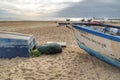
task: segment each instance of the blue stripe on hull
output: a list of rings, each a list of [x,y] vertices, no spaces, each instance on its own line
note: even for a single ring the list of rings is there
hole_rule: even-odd
[[[91,55],[92,55],[99,59],[103,61],[116,67],[120,68],[120,61],[118,61],[114,59],[104,55],[89,48],[83,44],[76,38],[77,43],[79,46],[79,47],[83,49]]]
[[[91,29],[88,27],[84,27],[77,25],[73,25],[73,26],[75,29],[83,31],[97,36],[107,39],[112,40],[118,42],[120,42],[120,37],[119,36],[115,36],[105,33],[101,32]]]

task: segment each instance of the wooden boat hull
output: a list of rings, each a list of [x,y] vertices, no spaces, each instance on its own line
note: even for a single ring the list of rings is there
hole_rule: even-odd
[[[22,57],[29,57],[30,56],[29,52],[30,54],[30,49],[31,49],[36,46],[36,44],[35,39],[33,35],[29,35],[17,33],[9,32],[0,32],[0,58],[7,58]]]
[[[100,32],[87,28],[77,25],[73,25],[73,28],[75,36],[76,41],[80,48],[84,49],[89,54],[96,57],[97,58],[107,63],[117,67],[120,68],[120,52],[119,54],[120,50],[119,48],[120,44],[120,40],[119,37],[115,37],[104,33]]]

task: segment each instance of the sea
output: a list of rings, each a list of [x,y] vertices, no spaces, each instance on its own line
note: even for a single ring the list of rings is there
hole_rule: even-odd
[[[0,18],[0,21],[66,21],[66,19],[70,19],[70,21],[81,21],[82,19],[86,20],[90,19],[94,19],[95,17],[42,17],[28,18],[14,18],[8,17],[10,18]],[[111,19],[115,19],[120,21],[120,18],[116,17],[118,18],[112,17],[107,18],[109,17],[96,17],[97,20],[98,19],[102,19],[106,20]]]

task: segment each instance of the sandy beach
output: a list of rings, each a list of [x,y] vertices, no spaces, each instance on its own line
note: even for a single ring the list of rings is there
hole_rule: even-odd
[[[118,69],[101,61],[96,58],[92,56],[91,56],[77,46],[75,40],[74,41],[74,36],[71,30],[65,27],[56,27],[57,25],[57,21],[22,21],[20,22],[16,21],[12,21],[10,22],[0,22],[0,30],[3,31],[7,31],[18,32],[23,33],[32,34],[35,36],[37,44],[39,45],[43,44],[48,41],[66,42],[67,46],[66,48],[63,48],[63,52],[59,54],[51,55],[41,55],[40,57],[30,58],[22,58],[18,57],[11,59],[0,59],[0,80],[120,80],[120,69]]]

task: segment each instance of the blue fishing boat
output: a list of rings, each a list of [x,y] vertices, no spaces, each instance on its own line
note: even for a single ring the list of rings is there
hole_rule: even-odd
[[[96,22],[84,22],[80,23],[72,23],[72,25],[73,31],[75,35],[75,39],[80,48],[84,49],[89,54],[96,57],[97,58],[107,63],[117,67],[120,68],[120,27],[118,26],[109,25]]]
[[[0,58],[7,58],[22,57],[29,57],[30,56],[29,52],[30,54],[30,49],[33,49],[36,45],[35,39],[33,35],[24,34],[11,32],[0,31]]]

